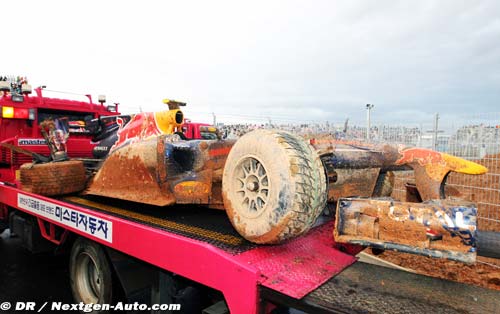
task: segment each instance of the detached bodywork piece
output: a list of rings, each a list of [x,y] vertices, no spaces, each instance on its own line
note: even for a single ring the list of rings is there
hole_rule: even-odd
[[[334,183],[329,199],[337,202],[335,233],[336,241],[373,247],[381,249],[388,249],[435,257],[441,257],[469,263],[475,261],[476,251],[476,222],[477,210],[474,204],[461,200],[446,200],[446,179],[451,171],[471,175],[484,174],[488,169],[478,164],[446,154],[426,149],[400,146],[376,145],[349,142],[319,141],[315,146],[320,151],[324,151],[326,156],[330,153],[330,163],[343,178]],[[406,184],[406,202],[397,202],[389,198],[394,182],[394,171],[405,171],[413,169],[415,182]]]
[[[421,203],[403,202],[398,202],[391,199],[371,199],[341,198],[337,204],[337,211],[335,231],[335,239],[339,242],[345,242],[382,249],[387,249],[470,263],[475,262],[476,252],[476,217],[477,211],[475,205],[471,203],[446,200],[434,200]]]
[[[327,157],[330,152],[330,162],[338,174],[342,173],[342,179],[333,184],[334,188],[330,190],[330,200],[337,202],[334,235],[336,242],[364,245],[380,249],[387,249],[428,256],[443,258],[469,263],[475,262],[477,241],[477,228],[476,223],[477,209],[475,204],[461,200],[446,199],[446,177],[452,172],[474,175],[486,173],[487,169],[476,163],[427,149],[385,145],[373,145],[360,143],[327,141],[320,141],[315,145],[318,150],[323,151]],[[415,182],[406,184],[406,202],[398,202],[390,198],[394,181],[394,171],[405,171],[413,169]]]
[[[379,245],[385,248],[399,248],[388,244],[397,238],[398,231],[389,236],[380,227],[394,215],[394,207],[400,220],[392,220],[403,225],[411,217],[428,217],[431,225],[444,239],[449,239],[444,231],[435,227],[433,221],[441,219],[433,208],[453,206],[444,203],[446,177],[451,171],[469,174],[481,174],[487,172],[486,168],[475,163],[431,150],[385,145],[373,145],[354,142],[338,141],[331,138],[306,139],[281,130],[255,130],[236,140],[224,140],[214,127],[214,140],[186,140],[180,132],[184,117],[179,107],[185,103],[166,101],[169,111],[106,118],[88,124],[97,130],[104,130],[105,135],[96,134],[101,144],[95,148],[95,157],[99,162],[93,167],[85,193],[162,206],[177,204],[197,204],[225,210],[235,229],[249,241],[266,244],[278,243],[302,234],[311,228],[326,206],[327,202],[340,204],[337,208],[337,240],[366,245]],[[388,200],[368,200],[342,199],[346,197],[380,198],[390,196],[394,182],[394,170],[414,170],[416,183],[410,188],[414,212],[403,222],[402,213],[406,205]],[[455,249],[447,245],[423,245],[427,238],[416,235],[401,236],[400,245],[419,246],[426,255],[438,256],[437,251],[457,251],[466,253],[461,244]],[[475,211],[472,205],[463,203],[463,207],[469,209],[466,216],[472,236],[475,225]],[[107,126],[95,128],[96,123]],[[423,249],[436,251],[431,254]],[[455,256],[444,252],[443,256]],[[371,228],[379,231],[365,231]]]

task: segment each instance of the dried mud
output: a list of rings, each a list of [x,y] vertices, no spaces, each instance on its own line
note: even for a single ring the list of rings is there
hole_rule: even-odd
[[[446,260],[434,259],[398,252],[386,251],[378,257],[398,265],[415,270],[421,274],[479,286],[491,289],[500,290],[500,260],[478,257],[478,261],[474,266]],[[493,218],[500,219],[500,179],[500,153],[477,161],[488,168],[489,175],[471,176],[455,173],[450,174],[447,182],[450,194],[458,196],[462,199],[479,203],[478,212],[479,217],[493,216]],[[404,200],[404,183],[413,178],[401,176],[396,179],[396,185],[392,196],[397,199]],[[500,232],[500,226],[499,222],[478,219],[478,229]]]
[[[482,263],[478,263],[471,265],[445,260],[435,259],[398,252],[386,251],[378,256],[383,259],[406,268],[412,269],[421,274],[425,275],[474,285],[496,290],[500,290],[500,266],[495,267],[494,264],[490,265]],[[488,262],[492,261],[489,258]]]

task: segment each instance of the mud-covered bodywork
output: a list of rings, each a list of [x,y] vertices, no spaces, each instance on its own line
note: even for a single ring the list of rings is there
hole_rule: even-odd
[[[486,168],[478,164],[446,154],[426,149],[401,146],[381,145],[329,140],[318,141],[312,140],[311,144],[321,153],[329,178],[334,178],[329,184],[329,201],[337,203],[336,212],[335,237],[336,241],[435,257],[445,258],[468,263],[475,261],[476,251],[476,223],[477,209],[475,204],[460,200],[446,200],[446,178],[451,171],[467,174],[481,174],[487,172]],[[406,184],[406,201],[398,202],[390,198],[394,181],[394,171],[413,170],[415,181]]]
[[[161,206],[177,204],[198,204],[226,210],[234,226],[245,238],[258,243],[277,243],[308,231],[324,207],[326,201],[337,204],[337,241],[400,250],[432,256],[441,256],[457,260],[470,261],[474,252],[475,208],[473,204],[459,202],[452,206],[445,200],[445,182],[449,173],[481,174],[487,171],[485,167],[469,161],[427,149],[342,141],[326,138],[305,140],[289,133],[277,130],[263,130],[251,132],[238,140],[184,140],[176,132],[182,124],[182,113],[175,107],[163,113],[140,113],[121,124],[107,156],[89,183],[86,193]],[[408,192],[406,202],[378,198],[391,196],[396,171],[414,170],[415,181],[407,185]],[[437,225],[454,216],[456,230]],[[468,239],[458,236],[467,231],[471,235]],[[454,207],[461,209],[452,213]]]
[[[335,230],[335,239],[339,242],[345,242],[383,249],[387,249],[470,263],[475,262],[476,252],[476,217],[477,213],[476,206],[472,203],[447,200],[433,200],[420,203],[404,202],[398,202],[391,199],[375,199],[341,198],[337,204],[337,212]]]
[[[418,197],[422,200],[440,199],[445,198],[445,185],[447,175],[451,172],[456,172],[468,174],[481,174],[486,173],[487,169],[481,165],[453,156],[428,149],[411,147],[387,145],[376,145],[364,143],[330,140],[313,140],[309,141],[319,153],[325,165],[330,180],[329,193],[329,201],[334,201],[341,197],[358,196],[364,197],[389,196],[387,190],[393,183],[393,171],[413,170],[415,175],[415,186],[418,193]]]
[[[234,141],[212,140],[199,140],[183,141],[177,134],[170,135],[164,134],[157,136],[153,136],[137,142],[123,146],[113,151],[93,178],[86,193],[105,196],[161,206],[176,204],[201,204],[216,208],[223,208],[221,193],[221,187],[222,173],[227,155]]]
[[[217,208],[223,208],[221,193],[221,183],[222,171],[226,157],[234,141],[205,140],[182,140],[180,130],[184,120],[182,111],[178,107],[185,104],[169,100],[163,101],[169,105],[169,110],[160,112],[146,112],[124,117],[119,117],[107,123],[116,126],[115,132],[102,139],[101,157],[104,159],[98,170],[92,178],[85,193],[162,206],[176,204],[202,204]]]

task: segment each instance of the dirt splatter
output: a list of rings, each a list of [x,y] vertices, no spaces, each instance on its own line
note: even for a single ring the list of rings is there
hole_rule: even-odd
[[[478,257],[479,262],[473,265],[466,265],[456,262],[434,259],[397,252],[387,251],[378,257],[402,266],[413,269],[422,274],[475,285],[497,290],[500,290],[500,260]],[[478,217],[500,218],[499,206],[500,198],[500,180],[496,179],[500,174],[500,154],[496,155],[487,155],[482,159],[474,161],[488,168],[488,173],[484,175],[469,175],[458,173],[450,173],[447,180],[446,195],[478,203]],[[394,190],[392,197],[401,200],[405,200],[405,183],[414,180],[410,172],[395,172],[396,176]],[[483,230],[500,232],[500,224],[494,220],[478,219],[478,230]],[[486,264],[480,262],[488,262]]]
[[[468,265],[461,263],[447,260],[431,259],[426,257],[413,255],[399,252],[386,251],[377,256],[383,259],[406,268],[412,269],[421,274],[434,277],[470,284],[500,291],[500,269],[492,265],[485,264],[480,262],[473,265]]]

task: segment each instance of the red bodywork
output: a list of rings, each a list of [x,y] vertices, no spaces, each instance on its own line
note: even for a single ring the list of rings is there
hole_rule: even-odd
[[[49,155],[49,150],[41,133],[38,125],[46,118],[68,118],[70,130],[70,136],[67,143],[67,149],[69,157],[92,157],[92,150],[96,144],[91,141],[92,135],[85,130],[85,118],[99,118],[99,117],[119,114],[116,107],[111,110],[103,104],[97,104],[93,102],[91,96],[87,94],[88,102],[82,101],[43,97],[43,88],[35,88],[35,95],[24,95],[23,102],[16,102],[12,100],[12,94],[0,92],[0,141],[14,145],[39,154]],[[5,148],[0,148],[0,181],[15,181],[15,172],[22,164],[31,162],[30,156],[17,153]],[[14,118],[5,118],[2,113],[4,107],[14,108]],[[27,115],[30,111],[34,114],[31,121]]]

